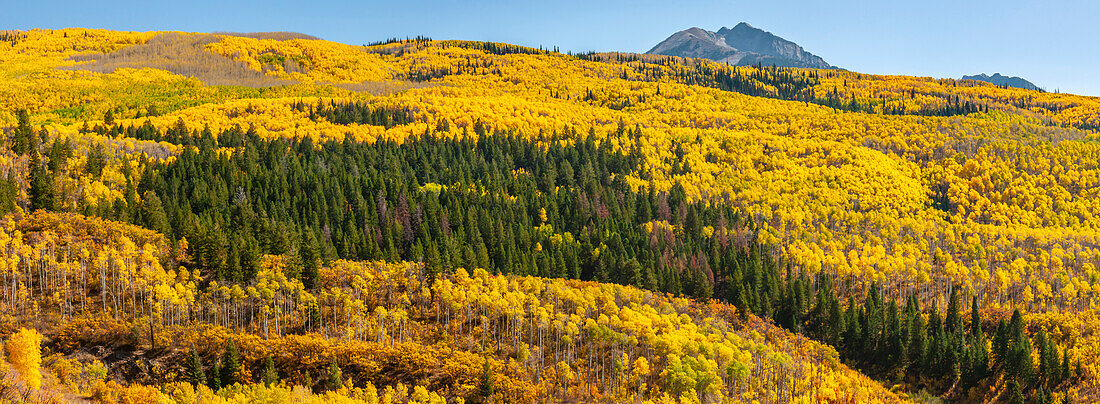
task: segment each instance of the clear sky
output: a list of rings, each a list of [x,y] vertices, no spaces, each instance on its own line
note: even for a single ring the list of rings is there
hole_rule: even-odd
[[[790,0],[778,2],[764,0],[626,1],[569,0],[519,1],[356,1],[342,0],[255,1],[201,0],[173,1],[3,0],[0,6],[0,29],[60,28],[76,26],[122,30],[241,31],[295,31],[354,45],[387,38],[423,35],[436,39],[487,40],[533,46],[558,47],[563,51],[645,51],[674,32],[694,26],[712,30],[744,21],[797,43],[834,65],[860,72],[958,78],[964,74],[993,73],[1021,76],[1048,90],[1100,96],[1100,1],[1069,0],[1030,1],[1016,0],[986,1],[899,0],[855,1]]]

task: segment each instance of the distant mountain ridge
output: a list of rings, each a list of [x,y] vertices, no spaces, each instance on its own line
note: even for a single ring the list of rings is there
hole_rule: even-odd
[[[969,76],[963,75],[962,80],[973,80],[986,82],[1001,86],[1005,86],[1025,89],[1030,90],[1041,90],[1039,87],[1025,79],[1013,76],[1012,77],[1004,76],[999,73],[990,76],[983,73],[982,74]]]
[[[816,68],[830,69],[835,67],[825,62],[822,58],[804,50],[801,46],[771,33],[754,27],[744,21],[731,28],[723,27],[716,32],[695,27],[675,33],[649,50],[646,54],[654,54],[706,59],[743,66],[757,64],[787,67]]]

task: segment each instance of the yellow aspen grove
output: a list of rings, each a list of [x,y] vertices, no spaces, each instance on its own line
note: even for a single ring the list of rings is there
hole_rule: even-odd
[[[974,402],[1100,402],[1100,181],[1100,97],[995,85],[981,80],[867,74],[743,54],[745,63],[656,54],[574,53],[502,43],[408,37],[348,45],[292,32],[137,32],[68,28],[0,31],[0,322],[12,335],[5,340],[11,380],[0,380],[0,400],[121,402],[494,403],[561,402],[699,403]]]
[[[42,383],[42,376],[40,368],[42,359],[40,349],[42,336],[36,330],[23,328],[9,337],[6,342],[7,358],[14,369],[18,372],[19,378],[30,390],[40,390]]]

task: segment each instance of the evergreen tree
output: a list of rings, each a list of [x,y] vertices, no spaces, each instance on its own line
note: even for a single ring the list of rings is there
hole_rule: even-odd
[[[1068,346],[1064,348],[1062,359],[1062,363],[1060,369],[1060,378],[1059,383],[1069,379],[1071,377],[1070,370],[1070,361],[1069,348]]]
[[[884,366],[892,367],[905,362],[905,350],[904,341],[907,336],[904,332],[898,306],[896,301],[891,299],[890,304],[887,309],[885,323],[886,329],[884,338],[885,354],[880,356]]]
[[[978,303],[979,303],[978,297],[974,296],[972,299],[971,310],[971,319],[969,328],[969,332],[972,337],[976,337],[983,334],[981,324],[980,312]]]
[[[12,135],[11,149],[15,154],[20,155],[27,154],[33,152],[37,147],[36,139],[34,135],[34,131],[30,124],[29,113],[24,109],[17,110],[17,125]]]
[[[219,360],[215,360],[212,367],[210,375],[212,376],[207,379],[208,385],[215,392],[221,389],[222,385],[221,368],[221,363]]]
[[[943,328],[936,306],[932,305],[931,311],[928,317],[927,331],[928,344],[928,348],[925,359],[924,370],[925,374],[936,377],[941,376],[945,371],[946,358],[945,339]]]
[[[494,383],[494,371],[491,362],[487,356],[484,360],[481,372],[479,376],[477,391],[479,396],[485,398],[491,397],[494,393],[495,388]]]
[[[41,162],[36,152],[32,156],[30,164],[30,186],[28,191],[30,199],[30,210],[56,210],[56,194],[54,184],[54,176]]]
[[[187,381],[193,385],[197,386],[206,384],[206,378],[203,364],[201,358],[195,349],[191,347],[191,357],[186,370],[185,374]]]
[[[337,390],[342,387],[344,383],[341,369],[338,365],[336,357],[334,355],[328,368],[328,374],[327,381],[329,390]]]
[[[1005,373],[1006,377],[1020,384],[1027,384],[1030,380],[1033,370],[1033,362],[1031,354],[1031,342],[1024,334],[1018,338],[1014,338],[1011,342],[1005,364]]]
[[[845,313],[845,325],[844,344],[846,351],[850,355],[854,357],[859,357],[862,352],[864,342],[862,328],[859,319],[859,305],[855,304],[854,298],[849,297],[848,307]]]
[[[279,377],[276,368],[275,368],[272,356],[270,354],[265,358],[264,365],[264,370],[262,375],[264,384],[269,387],[278,382]]]
[[[94,142],[90,147],[86,157],[85,168],[85,172],[94,178],[100,177],[104,168],[107,166],[107,162],[108,156],[102,143]]]
[[[221,386],[229,386],[236,383],[239,383],[238,376],[240,369],[240,358],[238,350],[234,341],[231,339],[227,341],[226,348],[222,361],[220,372]]]
[[[925,362],[925,356],[927,348],[927,343],[924,320],[919,312],[914,312],[910,318],[908,342],[908,348],[907,360],[909,372],[920,374],[923,370]]]
[[[952,287],[945,316],[945,321],[944,326],[946,334],[952,334],[959,330],[961,320],[959,314],[959,305],[957,292],[957,288]]]
[[[15,211],[17,207],[16,201],[19,193],[15,184],[12,180],[5,178],[0,178],[0,215]]]
[[[163,234],[168,235],[170,230],[168,219],[160,199],[156,194],[150,191],[146,191],[142,196],[141,217],[141,224],[145,227]]]
[[[1018,383],[1014,381],[1009,384],[1008,390],[1009,398],[1008,402],[1011,404],[1026,404],[1026,399],[1022,392]]]
[[[299,247],[299,257],[301,264],[301,279],[305,288],[312,289],[316,286],[320,265],[320,261],[317,251],[316,241],[312,234],[307,232]]]
[[[992,351],[994,362],[999,366],[1003,366],[1008,356],[1009,340],[1009,332],[1007,324],[1001,318],[996,328],[992,342]]]

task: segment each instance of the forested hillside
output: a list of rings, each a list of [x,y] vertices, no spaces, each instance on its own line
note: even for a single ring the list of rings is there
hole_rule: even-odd
[[[378,402],[888,402],[942,400],[966,402],[1090,402],[1100,399],[1097,321],[1100,197],[1100,98],[996,87],[980,82],[771,67],[734,67],[709,61],[634,54],[568,54],[496,43],[397,38],[356,47],[288,33],[238,35],[70,30],[5,31],[0,37],[0,212],[0,333],[7,338],[0,394],[8,400],[59,401],[80,397],[106,402],[355,401]]]

